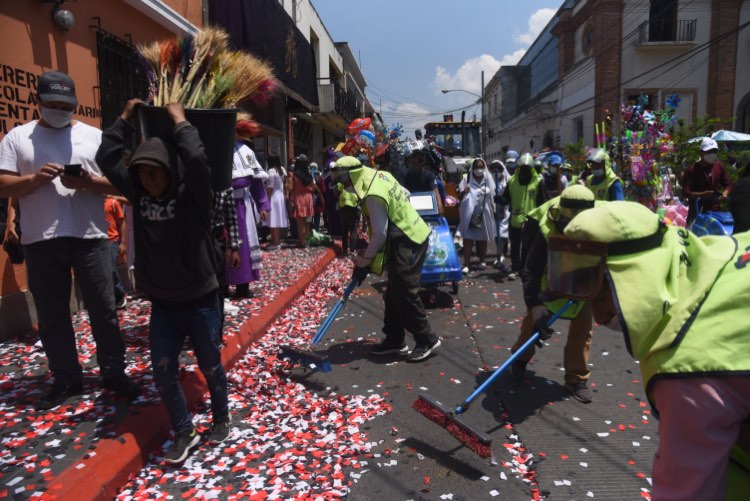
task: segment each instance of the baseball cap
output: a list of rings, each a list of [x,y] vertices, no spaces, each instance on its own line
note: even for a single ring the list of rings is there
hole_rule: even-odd
[[[73,81],[67,74],[57,71],[50,71],[42,74],[39,78],[37,85],[37,92],[41,101],[46,102],[56,101],[74,105],[78,104],[76,96],[75,85]]]
[[[701,143],[700,150],[701,151],[708,151],[714,149],[719,149],[718,147],[718,143],[714,140],[708,137],[704,137]]]

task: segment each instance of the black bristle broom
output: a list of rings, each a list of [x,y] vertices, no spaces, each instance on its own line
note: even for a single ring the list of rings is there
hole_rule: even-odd
[[[323,372],[330,372],[332,368],[330,363],[325,355],[318,354],[310,350],[301,350],[288,345],[280,346],[280,357],[289,359],[294,363],[298,362],[307,367],[314,370],[319,370]],[[344,291],[342,297],[338,300],[325,320],[320,326],[311,341],[309,347],[311,348],[319,344],[322,340],[330,326],[346,303],[350,295],[354,289],[360,282],[353,278]]]
[[[491,446],[492,438],[484,432],[473,427],[464,421],[460,416],[468,410],[473,401],[481,394],[532,344],[539,340],[539,332],[537,331],[486,380],[468,397],[453,410],[426,393],[420,393],[417,399],[413,402],[412,407],[421,414],[445,429],[458,440],[482,458],[490,458],[492,454]],[[566,304],[557,311],[547,322],[548,328],[575,302],[569,299]]]

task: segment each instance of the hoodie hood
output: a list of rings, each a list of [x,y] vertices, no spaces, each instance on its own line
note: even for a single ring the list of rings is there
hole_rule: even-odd
[[[613,298],[630,353],[637,359],[642,359],[651,353],[676,346],[690,327],[721,272],[736,251],[736,241],[727,237],[700,238],[683,228],[663,225],[658,215],[636,202],[620,201],[599,206],[582,212],[569,223],[564,232],[566,236],[581,240],[590,240],[610,243],[631,244],[630,253],[607,256],[606,271]],[[662,238],[647,245],[634,245],[635,241],[642,242],[662,232]]]
[[[178,156],[174,147],[168,143],[157,137],[147,139],[137,148],[132,157],[129,166],[129,172],[134,188],[139,192],[143,193],[145,190],[141,183],[135,167],[139,165],[145,165],[160,166],[166,168],[170,175],[170,187],[166,196],[172,196],[175,192],[177,188],[177,180],[180,179],[179,172],[183,165],[179,161]]]

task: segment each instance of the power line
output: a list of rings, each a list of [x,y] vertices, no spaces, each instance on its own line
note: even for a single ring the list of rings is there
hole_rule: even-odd
[[[622,82],[611,88],[602,91],[602,95],[615,90],[619,90],[625,85],[638,79],[643,77],[667,64],[677,61],[676,63],[648,80],[639,84],[642,86],[667,73],[673,69],[691,59],[712,46],[737,33],[750,25],[749,21],[692,49],[685,53],[675,57],[627,80]],[[547,117],[545,119],[552,119],[565,117],[575,114],[580,114],[595,108],[596,104],[582,109],[576,108]],[[525,129],[530,125],[524,125],[509,129],[501,129],[498,133],[510,133]],[[596,95],[578,104],[577,107],[587,101],[595,100]],[[684,60],[678,61],[680,59]]]

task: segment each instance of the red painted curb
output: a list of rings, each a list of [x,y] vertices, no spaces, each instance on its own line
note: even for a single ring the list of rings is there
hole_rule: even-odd
[[[94,450],[95,455],[87,459],[81,459],[49,482],[43,499],[72,500],[110,500],[115,497],[119,489],[148,462],[150,453],[160,446],[171,428],[166,411],[162,405],[153,405],[139,410],[123,419],[116,428],[116,438],[101,439]],[[238,362],[252,343],[264,335],[269,327],[325,268],[335,257],[335,252],[330,248],[292,284],[261,310],[260,314],[249,318],[240,328],[238,333],[226,339],[227,343],[222,352],[223,366],[228,370]],[[203,396],[207,390],[205,383],[198,370],[187,374],[182,383],[188,406],[193,407]]]

